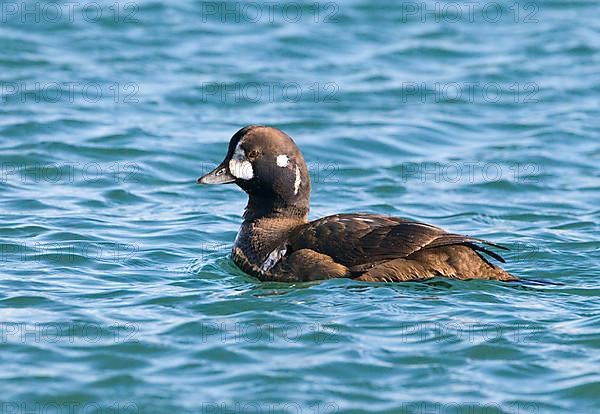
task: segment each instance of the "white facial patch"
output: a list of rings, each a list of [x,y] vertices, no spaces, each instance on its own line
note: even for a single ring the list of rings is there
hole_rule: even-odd
[[[297,195],[301,184],[301,174],[300,170],[297,165],[295,168],[295,175],[294,190],[294,194]]]
[[[282,249],[276,249],[271,252],[261,267],[261,271],[266,272],[270,271],[281,259],[281,258],[285,256],[287,250],[285,247]]]
[[[282,167],[283,168],[287,167],[289,161],[287,155],[283,154],[282,155],[278,155],[276,160],[277,164],[278,167]]]
[[[240,145],[242,143],[238,143],[236,147],[233,155],[229,163],[229,169],[232,175],[238,179],[249,180],[253,178],[253,169],[252,165],[246,158],[243,150]]]

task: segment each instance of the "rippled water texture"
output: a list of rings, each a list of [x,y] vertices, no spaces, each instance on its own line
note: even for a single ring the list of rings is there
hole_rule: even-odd
[[[354,412],[419,413],[590,413],[600,410],[599,188],[600,184],[600,8],[596,0],[478,3],[349,1],[316,3],[309,0],[296,3],[165,1],[86,3],[2,2],[0,33],[0,146],[0,254],[0,396],[2,413],[339,413]],[[313,183],[312,218],[339,212],[365,211],[413,218],[510,246],[505,268],[527,280],[522,283],[435,281],[379,285],[342,280],[296,285],[263,284],[237,270],[228,255],[241,220],[245,197],[234,187],[200,188],[194,180],[222,159],[230,135],[249,122],[279,126],[296,139],[310,164]]]

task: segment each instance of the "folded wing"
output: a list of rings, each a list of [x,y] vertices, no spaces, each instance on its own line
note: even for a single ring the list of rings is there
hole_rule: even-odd
[[[499,255],[480,245],[484,244],[506,249],[502,247],[481,239],[446,232],[440,228],[426,224],[393,217],[369,214],[340,214],[323,218],[306,224],[298,228],[290,237],[290,246],[292,251],[303,249],[310,249],[329,256],[337,263],[350,267],[386,261],[399,258],[407,258],[422,250],[451,245],[465,245],[477,252],[484,253],[500,261],[505,262]]]

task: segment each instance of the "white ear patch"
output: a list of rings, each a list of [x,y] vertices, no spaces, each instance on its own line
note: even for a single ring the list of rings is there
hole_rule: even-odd
[[[278,167],[282,167],[283,168],[287,167],[289,160],[287,156],[288,155],[283,154],[282,155],[278,155],[276,160],[277,164]]]
[[[300,170],[296,164],[295,173],[294,194],[297,195],[301,184],[301,174]]]
[[[229,169],[232,175],[238,179],[249,180],[253,178],[253,169],[252,165],[246,158],[244,152],[240,146],[240,142],[236,147],[233,155],[229,163]]]

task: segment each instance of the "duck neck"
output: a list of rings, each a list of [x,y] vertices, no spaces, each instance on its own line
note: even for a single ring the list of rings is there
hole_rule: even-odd
[[[286,219],[292,221],[296,221],[300,223],[304,223],[308,221],[309,204],[309,200],[296,199],[291,202],[287,202],[281,199],[270,197],[262,197],[258,195],[250,195],[249,200],[244,213],[244,222],[255,222],[262,219]]]

